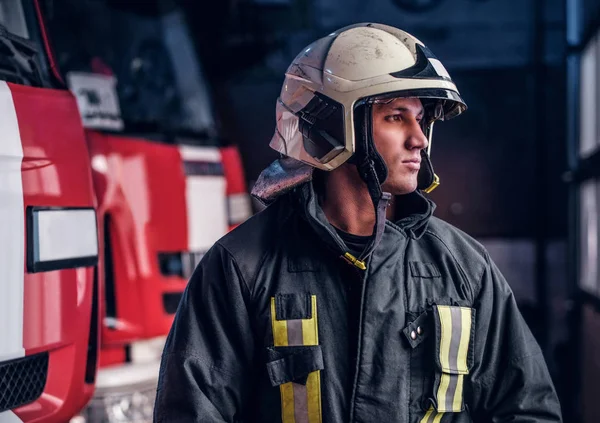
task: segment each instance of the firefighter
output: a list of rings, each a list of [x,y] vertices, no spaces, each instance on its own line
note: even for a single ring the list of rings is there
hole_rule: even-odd
[[[560,407],[542,353],[517,308],[512,291],[484,248],[469,236],[433,216],[434,205],[426,194],[438,184],[430,159],[433,123],[460,115],[467,107],[446,70],[426,46],[408,33],[389,26],[368,23],[348,26],[314,42],[300,53],[289,66],[276,108],[276,129],[270,145],[283,155],[261,174],[252,193],[270,206],[215,243],[195,270],[181,302],[163,354],[155,411],[155,422],[335,423],[355,422],[372,423],[560,422]],[[395,195],[399,220],[393,223],[384,219],[390,196]]]

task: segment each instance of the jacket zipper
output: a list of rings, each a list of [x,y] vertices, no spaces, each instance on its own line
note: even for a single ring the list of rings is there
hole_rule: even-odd
[[[370,256],[367,260],[367,268],[363,271],[364,275],[360,275],[360,270],[353,268],[361,277],[362,281],[362,285],[360,301],[360,305],[359,318],[357,326],[357,339],[355,365],[351,399],[350,398],[349,411],[350,409],[349,423],[353,423],[354,419],[355,402],[361,355],[362,353],[362,345],[363,313],[364,308],[366,287],[367,284]]]

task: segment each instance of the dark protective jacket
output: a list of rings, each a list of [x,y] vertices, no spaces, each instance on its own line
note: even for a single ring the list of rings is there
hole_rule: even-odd
[[[483,247],[469,236],[433,216],[433,203],[417,192],[404,197],[399,205],[407,214],[396,223],[387,222],[382,240],[368,261],[364,272],[342,260],[345,246],[319,206],[311,183],[306,183],[279,197],[273,204],[218,241],[205,256],[192,276],[181,302],[163,354],[155,411],[155,422],[334,423],[374,423],[561,422],[560,407],[541,352],[517,308],[513,293]]]

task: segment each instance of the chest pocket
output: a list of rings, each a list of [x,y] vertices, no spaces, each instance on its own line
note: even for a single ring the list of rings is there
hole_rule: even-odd
[[[315,295],[305,294],[280,294],[271,298],[271,318],[274,346],[267,348],[267,369],[272,386],[279,386],[281,398],[282,423],[322,423],[320,370],[324,369],[321,349],[319,345],[318,332],[317,299]]]
[[[420,423],[438,423],[446,413],[462,413],[465,409],[464,398],[465,376],[468,376],[473,363],[474,329],[475,310],[467,307],[440,305],[433,305],[431,309],[423,313],[406,327],[403,332],[412,348],[411,366],[415,376],[422,378],[419,393],[416,394],[414,403],[419,405],[421,416],[416,420]],[[459,421],[470,421],[466,415],[456,415]]]

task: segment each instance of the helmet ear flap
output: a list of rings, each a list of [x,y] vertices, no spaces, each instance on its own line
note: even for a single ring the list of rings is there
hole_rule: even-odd
[[[386,181],[388,174],[388,169],[383,159],[379,153],[373,144],[371,155],[374,159],[373,160],[376,173],[381,184],[382,184]]]
[[[360,171],[361,165],[368,161],[372,163],[376,173],[380,185],[387,179],[388,173],[388,169],[383,159],[375,147],[373,137],[372,105],[367,103],[357,106],[354,110],[354,115],[355,151],[349,162],[358,166]]]

